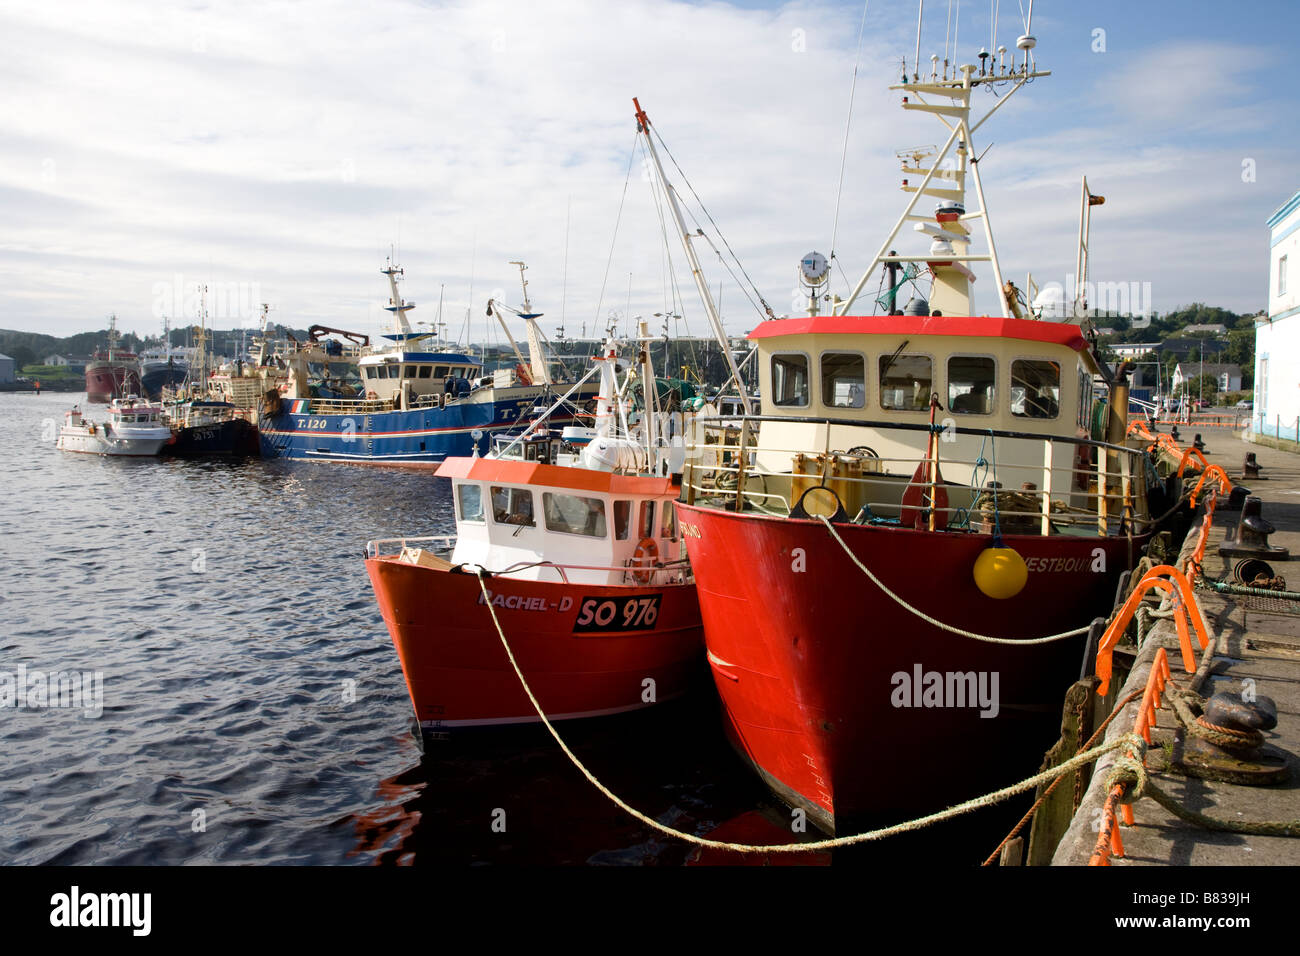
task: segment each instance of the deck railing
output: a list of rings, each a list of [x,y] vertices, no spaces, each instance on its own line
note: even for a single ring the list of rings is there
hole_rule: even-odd
[[[922,514],[925,526],[1025,534],[1142,534],[1154,525],[1147,506],[1146,490],[1157,481],[1147,451],[1083,438],[929,424],[771,416],[744,416],[737,418],[698,418],[688,435],[682,497],[689,505],[701,500],[731,510],[789,516],[812,486],[831,489],[850,520],[860,523],[898,523],[900,516]],[[821,447],[782,447],[759,441],[763,423],[825,425]],[[902,455],[882,456],[869,447],[870,441],[899,440],[907,433],[920,433],[928,448]],[[976,457],[960,457],[951,446],[957,435],[984,440]],[[902,500],[907,487],[920,485],[922,506]],[[968,476],[965,481],[939,480],[940,471]],[[845,435],[861,435],[860,443],[842,449]],[[913,480],[918,466],[927,464],[925,480]],[[1025,443],[1037,444],[1042,451],[1026,453]],[[932,505],[943,494],[949,505]]]

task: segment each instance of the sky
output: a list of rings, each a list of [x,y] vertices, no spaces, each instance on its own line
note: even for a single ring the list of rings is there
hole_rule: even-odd
[[[945,141],[947,130],[932,116],[904,112],[890,86],[916,50],[917,0],[872,0],[861,3],[643,0],[432,0],[139,2],[120,0],[0,0],[0,327],[65,335],[105,327],[112,312],[121,329],[148,334],[197,321],[197,283],[209,284],[209,319],[217,328],[256,327],[262,302],[275,322],[378,331],[386,325],[384,259],[394,253],[414,320],[436,321],[440,307],[451,337],[489,338],[484,308],[490,295],[522,307],[516,259],[526,261],[530,296],[546,333],[594,334],[614,319],[645,318],[656,335],[670,312],[672,333],[708,332],[679,240],[662,229],[654,182],[637,139],[631,98],[638,98],[689,183],[668,171],[703,223],[698,199],[776,314],[797,312],[797,263],[810,250],[836,255],[831,291],[843,295],[865,270],[906,203],[895,150]],[[1300,188],[1292,56],[1300,5],[1287,2],[1037,2],[1032,7],[1036,65],[1053,73],[1026,86],[974,135],[998,254],[1006,277],[1066,284],[1074,271],[1081,176],[1107,201],[1092,215],[1091,278],[1151,290],[1142,305],[1162,312],[1197,301],[1246,312],[1267,304],[1267,216]],[[926,2],[920,52],[971,63],[992,38],[1014,50],[1029,1]],[[761,316],[709,246],[697,244],[705,274],[732,334],[752,329]],[[991,273],[977,267],[976,307],[996,310]],[[919,252],[924,240],[905,232],[894,245]]]

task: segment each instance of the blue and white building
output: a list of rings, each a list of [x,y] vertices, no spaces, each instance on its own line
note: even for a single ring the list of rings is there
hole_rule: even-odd
[[[1277,209],[1267,221],[1270,232],[1268,313],[1256,319],[1256,353],[1254,410],[1252,431],[1256,434],[1300,440],[1300,294],[1300,206],[1300,190]]]

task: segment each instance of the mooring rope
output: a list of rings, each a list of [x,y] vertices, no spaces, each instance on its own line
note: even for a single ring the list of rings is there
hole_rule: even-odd
[[[1039,638],[1023,640],[1000,638],[979,634],[949,625],[934,618],[912,605],[890,589],[860,561],[843,540],[825,516],[816,516],[826,527],[830,534],[857,567],[883,592],[906,610],[930,624],[947,632],[979,641],[1003,645],[1039,645],[1049,643],[1084,634],[1089,630],[1088,626]]]
[[[803,853],[849,846],[918,830],[1000,802],[1075,770],[1122,746],[1133,748],[1147,746],[1139,734],[1129,733],[1111,742],[1079,754],[1054,768],[1041,772],[1014,785],[964,802],[944,810],[885,828],[847,836],[803,843],[768,845],[752,845],[712,840],[672,828],[648,816],[625,802],[596,778],[566,744],[544,712],[520,668],[493,606],[482,572],[479,568],[476,573],[495,627],[511,666],[542,723],[568,758],[592,785],[622,810],[642,823],[664,834],[701,847],[741,853]]]

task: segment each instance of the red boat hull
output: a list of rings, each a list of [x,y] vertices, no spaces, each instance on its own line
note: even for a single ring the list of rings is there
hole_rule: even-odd
[[[87,401],[94,403],[108,403],[114,398],[123,398],[129,395],[144,395],[143,383],[138,369],[133,366],[118,364],[92,364],[87,367],[85,374]]]
[[[694,586],[619,587],[543,582],[494,577],[486,581],[511,650],[549,720],[589,717],[640,709],[683,693],[703,647],[703,634]],[[425,734],[438,738],[454,728],[535,722],[539,720],[507,658],[476,576],[382,557],[367,559],[366,564],[388,630],[397,650],[417,718]],[[632,628],[618,630],[624,621]]]
[[[777,794],[831,832],[853,821],[904,820],[1007,785],[1034,772],[1059,727],[1061,697],[1080,672],[1085,636],[1034,646],[995,645],[957,636],[928,624],[888,597],[863,574],[819,522],[745,515],[679,504],[679,515],[696,579],[709,659],[732,743]],[[971,568],[991,536],[844,524],[836,529],[859,560],[906,602],[950,626],[1003,638],[1032,639],[1084,626],[1111,606],[1118,575],[1131,561],[1128,539],[1052,536],[1005,536],[1032,569],[1022,593],[1008,600],[989,599],[975,586]],[[1146,539],[1132,539],[1133,556]],[[935,694],[934,673],[943,681]]]

